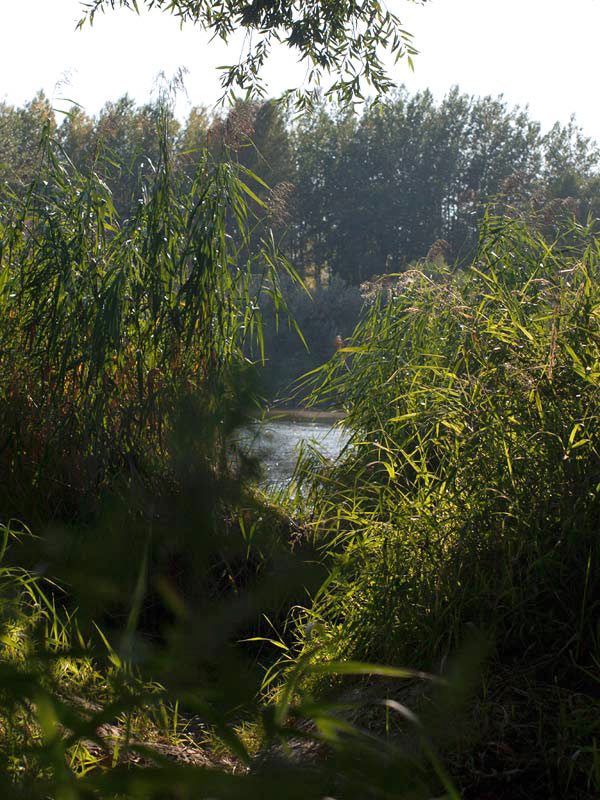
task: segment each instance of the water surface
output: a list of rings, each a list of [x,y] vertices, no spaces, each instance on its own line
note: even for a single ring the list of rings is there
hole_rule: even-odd
[[[316,446],[324,456],[332,460],[336,458],[348,440],[348,434],[343,429],[333,426],[333,422],[320,420],[316,421],[271,418],[257,423],[244,433],[243,441],[253,453],[259,456],[263,471],[263,483],[280,485],[286,483],[291,479],[301,442],[309,442]]]

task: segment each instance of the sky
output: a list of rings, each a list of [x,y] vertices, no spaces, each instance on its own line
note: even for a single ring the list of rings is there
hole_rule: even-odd
[[[531,116],[547,129],[557,120],[566,123],[572,113],[587,134],[600,141],[600,124],[598,39],[600,31],[600,0],[429,0],[425,6],[405,0],[388,0],[388,7],[397,14],[414,38],[419,54],[415,59],[414,74],[403,60],[391,68],[392,78],[414,90],[428,88],[440,99],[455,84],[470,95],[503,95],[509,105],[529,106]],[[180,68],[186,68],[186,94],[179,97],[176,114],[184,118],[192,105],[214,105],[221,93],[217,66],[236,61],[242,45],[240,36],[230,43],[212,42],[199,29],[187,26],[182,30],[175,18],[156,10],[138,15],[123,9],[97,17],[93,27],[74,29],[83,12],[79,0],[0,0],[0,29],[3,45],[0,51],[0,101],[21,105],[42,88],[59,110],[69,105],[65,98],[76,101],[93,115],[106,103],[126,93],[143,103],[155,93],[160,72],[171,78]],[[303,81],[305,71],[283,47],[270,61],[265,75],[272,96]]]

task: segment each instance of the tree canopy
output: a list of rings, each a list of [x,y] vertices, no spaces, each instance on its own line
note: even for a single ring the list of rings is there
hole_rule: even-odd
[[[226,42],[238,30],[246,31],[246,50],[239,62],[223,68],[222,84],[225,91],[241,89],[263,96],[266,91],[260,74],[274,44],[281,43],[294,50],[299,59],[307,63],[307,79],[304,88],[291,88],[286,94],[300,108],[310,104],[319,94],[323,79],[332,78],[325,93],[346,102],[363,99],[365,89],[373,89],[377,95],[383,94],[394,85],[383,57],[387,54],[397,60],[406,56],[410,66],[416,53],[411,34],[404,29],[400,19],[377,0],[268,0],[90,0],[82,3],[86,13],[79,24],[92,23],[97,13],[121,7],[139,12],[141,8],[164,10],[177,16],[182,23],[190,22]]]
[[[581,224],[600,210],[597,143],[585,136],[574,120],[545,132],[526,110],[509,107],[503,97],[471,97],[454,88],[439,102],[428,92],[410,93],[402,86],[378,106],[364,107],[359,113],[322,101],[293,121],[279,102],[255,100],[241,101],[211,113],[204,106],[192,109],[187,120],[179,122],[160,100],[139,106],[127,96],[106,104],[97,117],[88,117],[83,110],[74,107],[54,131],[63,155],[85,174],[93,168],[109,186],[119,217],[127,218],[136,213],[146,180],[159,160],[160,142],[156,127],[159,119],[169,128],[169,162],[187,188],[192,183],[205,148],[218,163],[228,159],[262,178],[254,186],[250,205],[253,220],[267,221],[279,247],[301,275],[319,281],[333,275],[354,285],[386,272],[402,271],[427,255],[433,243],[445,241],[447,260],[467,265],[477,245],[481,221],[490,202],[548,224],[570,199]],[[37,146],[44,122],[56,126],[49,101],[41,94],[19,109],[0,102],[0,179],[21,195],[38,168]]]

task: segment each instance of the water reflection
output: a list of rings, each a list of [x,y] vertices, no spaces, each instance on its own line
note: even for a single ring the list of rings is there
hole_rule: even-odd
[[[252,452],[260,457],[263,470],[263,483],[280,485],[289,481],[293,472],[301,441],[312,442],[328,459],[335,459],[348,440],[348,434],[342,428],[334,427],[330,421],[299,421],[291,419],[270,419],[257,423],[243,433],[242,442]]]

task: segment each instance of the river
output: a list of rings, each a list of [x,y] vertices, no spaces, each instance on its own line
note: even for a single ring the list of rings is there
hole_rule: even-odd
[[[333,426],[333,420],[300,420],[292,418],[269,418],[254,425],[244,435],[243,440],[250,448],[251,452],[259,456],[263,470],[262,483],[270,485],[281,485],[287,483],[292,475],[301,442],[309,442],[317,446],[323,455],[330,459],[336,458],[348,440],[348,435],[343,429]]]

